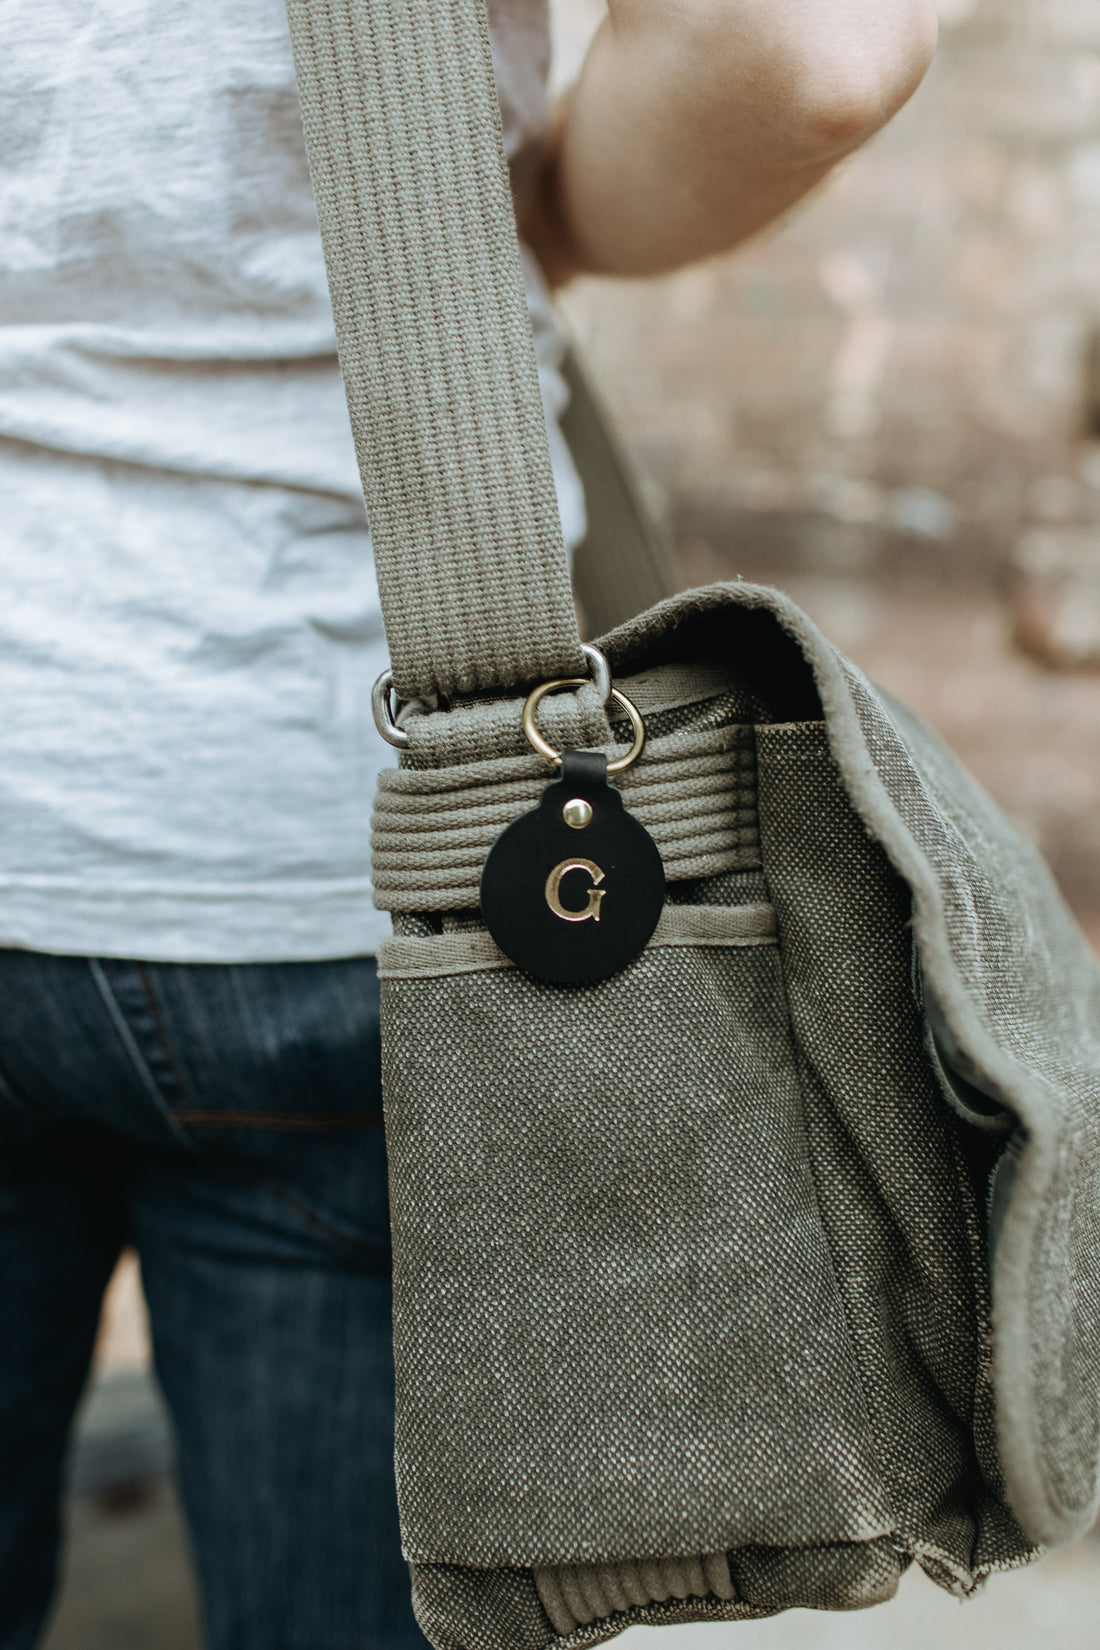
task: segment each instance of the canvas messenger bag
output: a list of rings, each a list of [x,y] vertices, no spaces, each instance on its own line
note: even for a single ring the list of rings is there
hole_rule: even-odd
[[[673,596],[582,651],[560,532],[517,250],[482,0],[288,0],[301,97],[352,423],[358,445],[393,666],[376,697],[402,763],[382,778],[374,820],[376,888],[396,930],[380,958],[393,1235],[399,1503],[418,1619],[438,1650],[539,1650],[598,1642],[633,1624],[753,1618],[794,1606],[850,1609],[888,1598],[911,1561],[956,1595],[1085,1531],[1097,1506],[1100,1442],[1100,977],[1038,857],[926,728],[857,670],[777,591],[731,583]],[[636,595],[628,565],[611,561],[625,612]]]

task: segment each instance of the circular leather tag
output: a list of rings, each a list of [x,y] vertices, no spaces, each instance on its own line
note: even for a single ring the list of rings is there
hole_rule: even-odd
[[[644,948],[656,927],[665,899],[665,878],[659,851],[647,831],[625,808],[620,792],[606,781],[606,758],[597,753],[564,751],[560,776],[548,786],[538,806],[506,828],[491,849],[482,872],[480,898],[482,915],[494,940],[515,965],[537,978],[564,983],[593,982],[620,971]]]

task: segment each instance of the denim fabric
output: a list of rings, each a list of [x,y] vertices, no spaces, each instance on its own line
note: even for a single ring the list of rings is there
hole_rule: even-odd
[[[181,1485],[203,1591],[209,1650],[406,1650],[425,1645],[411,1612],[408,1574],[399,1550],[394,1489],[390,1255],[385,1151],[381,1117],[377,979],[373,960],[259,965],[171,965],[70,958],[6,951],[0,959],[0,1650],[30,1650],[41,1633],[55,1577],[59,1499],[68,1426],[87,1373],[102,1291],[124,1242],[139,1252],[152,1323],[156,1365],[177,1432]]]

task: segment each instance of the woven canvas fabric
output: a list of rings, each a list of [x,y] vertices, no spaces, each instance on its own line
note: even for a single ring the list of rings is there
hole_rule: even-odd
[[[527,752],[444,768],[401,768],[381,774],[372,817],[372,863],[376,903],[392,912],[462,910],[477,907],[481,871],[493,842],[505,827],[536,804],[550,777],[546,763],[527,747]],[[734,721],[738,708],[726,694],[702,723],[687,730],[663,730],[670,713],[650,718],[645,762],[624,774],[621,788],[627,805],[658,843],[669,880],[706,877],[759,864],[755,790],[755,753],[750,729]],[[689,790],[698,803],[690,819],[683,813],[682,798]],[[512,702],[509,712],[518,727],[523,700]]]
[[[383,980],[386,1101],[393,1181],[399,1497],[419,1619],[439,1650],[538,1650],[599,1642],[635,1622],[738,1619],[794,1606],[853,1608],[888,1596],[911,1560],[955,1593],[1084,1530],[1096,1508],[1100,1435],[1095,1369],[1100,1358],[1100,973],[1039,861],[924,728],[873,690],[778,593],[735,584],[667,601],[606,638],[614,673],[686,734],[724,694],[754,733],[759,865],[718,865],[669,887],[679,912],[763,899],[775,915],[736,945],[652,945],[616,977],[582,989],[539,984],[508,967],[476,967],[477,914],[433,904],[429,819],[412,875],[392,886],[426,901],[397,917],[416,962]],[[482,763],[486,790],[509,783],[519,735],[509,701],[430,702],[582,671],[519,277],[481,0],[288,0],[309,150],[399,692],[408,706],[409,768],[393,796],[445,796],[449,770]],[[710,810],[736,812],[727,768],[686,770],[661,806],[669,843]],[[612,732],[591,687],[545,713],[559,741],[609,749]],[[1016,1121],[1010,1137],[966,1124],[956,1107],[964,1086]],[[469,898],[468,842],[455,820],[446,846],[456,897]],[[468,939],[463,967],[431,972],[432,946],[452,961]]]
[[[607,641],[620,672],[657,646],[669,652],[669,632],[715,651],[735,647],[758,668],[769,655],[781,663],[785,685],[810,675],[820,700],[829,743],[850,803],[912,893],[914,934],[926,987],[975,1074],[1020,1122],[1019,1167],[998,1230],[993,1308],[998,1456],[1013,1509],[1034,1541],[1052,1545],[1084,1533],[1096,1511],[1098,1471],[1097,1392],[1088,1370],[1100,1357],[1097,1305],[1098,1201],[1095,1155],[1100,1127],[1100,970],[1039,857],[937,740],[908,710],[879,693],[829,645],[812,624],[778,592],[740,585],[690,593],[623,628]]]
[[[1095,1380],[1084,1372],[1100,1363],[1100,991],[1095,958],[1063,907],[1047,867],[904,705],[883,700],[852,670],[853,699],[875,764],[913,840],[930,866],[943,907],[950,959],[940,957],[934,931],[921,948],[927,983],[988,1091],[1001,1096],[1027,1136],[1008,1217],[1001,1226],[996,1255],[997,1301],[996,1378],[1004,1465],[1012,1497],[1039,1539],[1052,1544],[1081,1534],[1095,1516],[1100,1429]]]
[[[854,1357],[816,1207],[774,943],[753,947],[652,949],[622,974],[582,993],[560,992],[548,1013],[544,988],[514,970],[386,982],[387,1068],[402,1097],[391,1114],[391,1210],[394,1232],[399,1474],[404,1548],[413,1560],[491,1566],[607,1561],[711,1552],[749,1543],[863,1540],[890,1532]],[[484,1069],[490,1037],[498,1080]]]
[[[558,1634],[568,1635],[580,1627],[635,1607],[647,1607],[654,1601],[712,1597],[733,1601],[738,1595],[725,1552],[687,1557],[624,1563],[537,1567],[534,1573],[540,1600]]]
[[[507,966],[432,976],[432,920],[425,914],[417,969],[383,982],[395,1246],[399,1482],[404,1532],[421,1619],[436,1644],[482,1650],[598,1642],[634,1622],[736,1619],[790,1607],[853,1608],[889,1596],[908,1561],[962,1596],[993,1571],[1028,1561],[1051,1535],[1049,1504],[1034,1487],[1057,1492],[1062,1540],[1088,1523],[1096,1493],[1095,1164],[1100,1127],[1097,969],[1036,857],[925,728],[870,687],[779,593],[736,584],[681,596],[606,639],[619,682],[660,708],[653,721],[683,737],[725,703],[754,749],[759,867],[669,885],[677,910],[766,899],[775,916],[749,947],[652,947],[614,979],[584,988],[542,986]],[[988,1191],[1006,1136],[963,1123],[939,1082],[924,1011],[931,1001],[969,1075],[1029,1128],[1014,1135],[995,1257],[986,1238]],[[734,1596],[668,1591],[665,1564],[683,1577],[724,1552]],[[599,1575],[653,1576],[650,1600],[598,1615]],[[516,759],[495,706],[481,761]],[[680,810],[687,821],[726,774],[685,784]],[[1032,1153],[1054,1167],[1035,1206]]]
[[[731,1556],[727,1564],[736,1597],[668,1598],[633,1608],[624,1616],[588,1621],[547,1641],[548,1619],[530,1571],[504,1570],[476,1573],[455,1568],[416,1566],[413,1579],[418,1618],[437,1650],[494,1650],[503,1643],[534,1650],[552,1641],[559,1650],[600,1643],[629,1625],[672,1626],[693,1622],[741,1621],[763,1618],[790,1607],[837,1609],[863,1608],[888,1599],[895,1591],[906,1561],[889,1540],[798,1550],[750,1548]]]
[[[768,901],[752,899],[756,877],[742,873],[707,879],[684,885],[712,896],[700,901],[667,901],[648,944],[651,949],[694,947],[736,948],[774,942],[776,935],[774,910]],[[513,966],[472,913],[463,913],[449,924],[444,919],[443,932],[433,931],[425,918],[404,919],[404,931],[384,941],[379,960],[380,978],[438,978],[449,974],[474,973]],[[732,906],[718,900],[716,890],[730,886],[734,875],[745,878],[744,892],[751,902]]]
[[[389,6],[362,0],[287,0],[310,167],[324,247],[342,369],[363,482],[395,681],[402,698],[515,684],[531,678],[584,674],[557,508],[503,152],[484,0],[405,0]]]
[[[809,1148],[821,1217],[851,1326],[899,1540],[907,1551],[931,1557],[968,1587],[980,1539],[987,1564],[1013,1560],[1027,1547],[1005,1513],[990,1423],[990,1373],[982,1339],[990,1319],[982,1211],[963,1156],[964,1143],[926,1056],[920,1012],[911,988],[910,892],[854,813],[831,755],[823,722],[758,729],[762,855],[782,943],[786,992],[804,1089]]]

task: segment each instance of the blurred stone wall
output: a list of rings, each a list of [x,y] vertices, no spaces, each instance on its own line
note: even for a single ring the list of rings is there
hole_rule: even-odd
[[[982,570],[1005,561],[1034,528],[1080,529],[1100,524],[1100,446],[1087,440],[1085,367],[1088,338],[1100,307],[1100,7],[1095,0],[943,0],[938,60],[910,106],[781,229],[728,257],[653,283],[578,283],[565,302],[632,444],[664,492],[681,530],[757,556],[749,541],[789,558],[810,534],[816,554],[857,560],[931,553],[935,561]],[[601,7],[593,0],[556,0],[560,78],[570,74]]]
[[[671,521],[687,582],[744,575],[784,586],[855,660],[926,715],[1048,857],[1080,919],[1100,947],[1100,446],[1088,379],[1090,342],[1100,311],[1100,3],[1096,0],[941,0],[942,44],[927,81],[895,122],[777,230],[733,254],[655,282],[578,281],[562,299],[615,415]],[[603,10],[601,0],[554,0],[559,81],[571,79]]]

